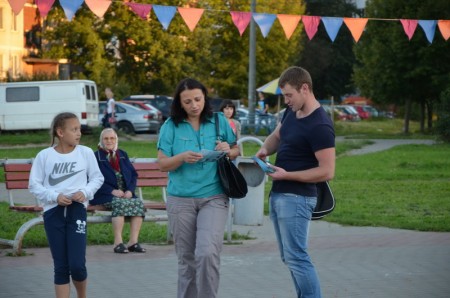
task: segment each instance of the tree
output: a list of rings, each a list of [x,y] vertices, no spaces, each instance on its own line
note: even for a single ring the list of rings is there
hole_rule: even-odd
[[[229,11],[250,11],[249,3],[241,1],[231,1],[213,0],[206,2],[168,0],[163,5],[198,7],[206,9],[194,32],[190,32],[180,15],[176,14],[167,30],[163,29],[153,10],[147,20],[142,20],[121,1],[114,1],[102,19],[98,18],[84,5],[70,22],[66,19],[60,6],[55,6],[47,16],[44,34],[46,44],[44,54],[48,58],[67,58],[79,71],[79,75],[96,81],[100,89],[109,86],[114,87],[117,98],[134,93],[171,94],[177,82],[184,77],[194,77],[205,83],[216,97],[241,98],[247,93],[248,73],[249,28],[241,38],[231,19]],[[292,63],[295,56],[301,49],[299,45],[300,35],[297,31],[288,41],[279,23],[276,21],[268,37],[264,39],[257,28],[258,41],[257,50],[257,86],[261,85],[277,77],[283,69]],[[279,1],[271,0],[258,3],[257,12],[296,14],[303,14],[304,8],[302,2],[294,6],[290,0]],[[133,2],[152,4],[152,0],[142,0]]]
[[[425,114],[427,115],[430,129],[433,103],[437,101],[441,92],[450,84],[450,43],[445,41],[437,29],[432,45],[428,42],[422,29],[418,26],[412,39],[409,41],[399,21],[386,21],[380,22],[375,20],[369,22],[360,42],[354,47],[357,60],[354,79],[363,94],[379,103],[405,104],[404,129],[405,134],[409,132],[409,124],[413,102],[418,103],[421,108],[421,130],[424,131]],[[416,0],[409,1],[395,0],[389,1],[373,0],[367,3],[366,16],[370,18],[379,18],[427,20],[449,19],[450,12],[447,0],[424,1]]]
[[[353,49],[354,41],[349,31],[343,23],[334,42],[331,41],[322,22],[319,25],[318,31],[311,41],[306,36],[303,42],[305,48],[303,52],[297,56],[297,64],[307,69],[311,74],[314,84],[314,92],[316,97],[323,99],[328,98],[332,95],[335,99],[339,99],[343,94],[352,93],[354,90],[351,79],[353,72],[353,67],[355,60]],[[357,10],[354,1],[344,0],[331,1],[325,0],[318,0],[314,1],[307,1],[307,15],[318,16],[339,17],[346,16],[350,17],[356,14]]]

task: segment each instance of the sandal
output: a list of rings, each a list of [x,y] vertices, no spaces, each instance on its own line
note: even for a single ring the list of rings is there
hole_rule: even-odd
[[[117,245],[114,249],[114,253],[118,253],[123,254],[130,252],[129,251],[123,243],[121,243]]]
[[[141,247],[139,243],[135,243],[135,244],[128,247],[128,251],[133,252],[141,253],[145,253],[146,251],[146,249]]]

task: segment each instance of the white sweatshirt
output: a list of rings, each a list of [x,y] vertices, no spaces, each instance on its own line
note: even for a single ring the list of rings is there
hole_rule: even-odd
[[[57,206],[57,196],[61,193],[69,197],[78,191],[82,191],[88,200],[93,199],[95,192],[103,185],[104,177],[99,169],[93,150],[83,145],[77,145],[72,152],[65,154],[58,153],[53,147],[47,148],[39,152],[33,162],[30,174],[29,185],[30,192],[38,199],[44,210],[44,212]],[[88,203],[87,201],[83,204],[87,207]]]

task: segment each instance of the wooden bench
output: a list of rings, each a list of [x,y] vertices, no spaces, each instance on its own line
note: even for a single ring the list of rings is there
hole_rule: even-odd
[[[32,212],[37,213],[37,217],[33,218],[22,225],[17,232],[14,240],[4,239],[0,239],[0,244],[8,245],[13,247],[13,253],[17,255],[21,253],[22,245],[22,241],[27,231],[34,226],[39,224],[43,224],[43,219],[42,214],[43,208],[39,206],[39,202],[35,198],[35,204],[29,205],[16,205],[14,198],[14,191],[28,189],[29,177],[33,159],[9,159],[4,161],[5,183],[8,196],[10,210],[21,212]],[[142,187],[161,187],[164,202],[166,201],[167,172],[161,172],[155,158],[135,158],[130,160],[138,173],[137,188],[138,186],[138,197],[143,200]],[[87,209],[89,214],[87,218],[87,223],[106,223],[111,222],[110,210],[108,210],[102,205],[89,205]],[[147,210],[166,210],[165,203],[161,202],[146,202],[144,199],[144,205]],[[146,214],[144,221],[148,222],[167,221],[167,214],[155,215]],[[168,239],[169,241],[170,235],[168,230]]]

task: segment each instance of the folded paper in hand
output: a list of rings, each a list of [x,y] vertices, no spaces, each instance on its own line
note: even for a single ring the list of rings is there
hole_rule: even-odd
[[[201,162],[214,162],[221,158],[222,156],[226,155],[226,152],[222,151],[217,151],[205,149],[203,149],[199,152],[203,155],[203,158],[198,161]]]

